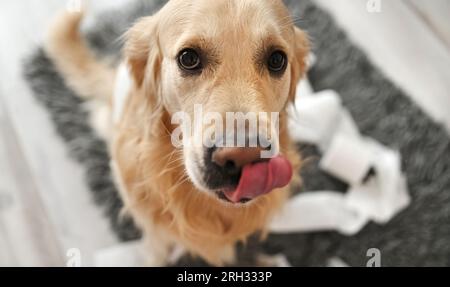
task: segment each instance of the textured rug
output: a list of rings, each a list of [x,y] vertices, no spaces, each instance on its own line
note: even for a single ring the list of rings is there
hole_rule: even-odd
[[[348,237],[332,232],[321,232],[305,234],[271,235],[265,243],[252,243],[246,248],[240,248],[241,265],[248,264],[255,253],[285,254],[293,266],[327,266],[329,258],[339,258],[350,266],[365,266],[369,258],[366,254],[369,248],[378,248],[381,252],[381,266],[450,266],[450,137],[442,127],[434,122],[399,89],[374,67],[363,53],[351,43],[345,34],[327,14],[308,0],[286,0],[293,14],[301,19],[297,24],[309,33],[313,42],[313,49],[318,61],[308,75],[315,90],[334,89],[341,95],[344,105],[348,108],[363,134],[374,138],[384,144],[401,152],[403,168],[408,178],[408,184],[413,203],[386,225],[369,224],[356,236]],[[53,118],[57,130],[67,143],[69,152],[85,167],[87,181],[95,201],[110,220],[112,228],[120,240],[125,241],[139,238],[140,234],[131,221],[119,219],[119,212],[122,205],[111,179],[106,147],[87,123],[87,113],[83,104],[65,84],[41,48],[37,50],[24,65],[24,73],[36,97],[46,108]],[[158,9],[165,1],[140,1],[122,10],[107,13],[98,18],[97,24],[86,33],[91,45],[100,55],[117,58],[121,47],[117,39],[137,17],[150,14]],[[318,170],[319,154],[314,146],[299,146],[299,151],[309,159],[302,172],[304,190],[346,190],[346,185]],[[184,257],[177,265],[201,265],[204,263]]]

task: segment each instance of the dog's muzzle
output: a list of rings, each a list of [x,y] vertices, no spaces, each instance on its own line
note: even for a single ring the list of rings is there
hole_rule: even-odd
[[[261,156],[264,149],[259,147],[214,147],[206,150],[205,155],[204,179],[209,189],[213,191],[222,199],[234,203],[244,203],[268,193],[277,188],[285,187],[289,183],[292,177],[292,168],[290,162],[284,157],[280,155],[270,158],[264,158]]]

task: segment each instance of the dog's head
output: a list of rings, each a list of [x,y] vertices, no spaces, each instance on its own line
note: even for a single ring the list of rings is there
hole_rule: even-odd
[[[182,112],[185,117],[180,117],[181,136],[183,144],[183,159],[186,172],[198,190],[218,195],[222,199],[236,203],[247,201],[288,183],[291,171],[288,160],[282,156],[278,139],[277,112],[283,117],[288,102],[294,99],[296,86],[305,69],[305,58],[308,52],[308,42],[304,33],[295,27],[287,10],[281,0],[171,0],[155,15],[140,20],[129,32],[125,53],[137,89],[141,89],[149,98],[155,110],[162,109],[172,116]],[[233,113],[238,118],[243,115],[244,125],[234,122],[227,122],[228,113]],[[236,132],[230,139],[230,131]],[[198,125],[198,116],[203,117]],[[256,119],[256,128],[252,123]]]

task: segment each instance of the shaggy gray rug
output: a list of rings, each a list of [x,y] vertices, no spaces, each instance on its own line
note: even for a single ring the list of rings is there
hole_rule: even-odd
[[[332,89],[338,91],[364,135],[372,137],[384,144],[401,152],[413,204],[387,224],[382,226],[371,223],[355,236],[348,237],[332,232],[321,232],[306,234],[271,235],[266,243],[253,243],[245,248],[240,248],[241,264],[250,264],[252,256],[257,252],[269,254],[284,253],[293,266],[326,266],[328,258],[337,257],[352,266],[365,266],[368,259],[365,254],[369,248],[378,248],[381,252],[381,265],[386,266],[450,266],[450,139],[444,128],[434,122],[421,110],[397,87],[378,71],[361,51],[354,46],[326,13],[307,0],[286,0],[293,14],[303,19],[298,24],[309,32],[318,61],[308,75],[315,90]],[[103,209],[119,239],[124,241],[139,238],[140,234],[130,220],[120,220],[118,215],[122,204],[112,182],[105,145],[94,133],[87,123],[87,115],[80,100],[66,86],[43,51],[39,49],[25,64],[24,73],[37,98],[43,103],[52,117],[59,133],[65,140],[71,153],[86,169],[86,178],[96,203]],[[140,1],[128,9],[108,13],[98,18],[98,24],[87,35],[92,46],[100,55],[118,57],[121,43],[116,40],[136,18],[153,13],[164,1]],[[314,158],[303,170],[304,189],[311,190],[335,189],[345,191],[346,185],[320,172],[317,166],[320,156],[314,146],[298,146],[304,156]],[[202,265],[203,263],[185,257],[178,265]]]

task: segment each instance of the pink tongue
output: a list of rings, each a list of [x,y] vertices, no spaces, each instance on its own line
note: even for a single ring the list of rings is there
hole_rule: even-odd
[[[292,177],[292,167],[289,161],[285,158],[281,156],[277,156],[266,162],[263,162],[247,165],[243,169],[242,174],[237,188],[233,191],[229,191],[225,192],[225,196],[231,201],[235,203],[245,199],[252,199],[270,192],[274,189],[286,186],[290,181]]]

